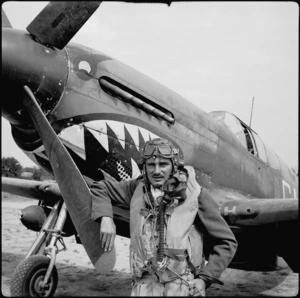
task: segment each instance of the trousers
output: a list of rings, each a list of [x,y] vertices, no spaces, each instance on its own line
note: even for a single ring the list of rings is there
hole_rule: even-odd
[[[188,284],[181,279],[177,279],[166,283],[162,283],[156,278],[151,275],[144,275],[143,277],[134,283],[131,293],[131,296],[186,296],[184,297],[191,296],[200,296],[195,294],[194,288],[189,285],[193,285],[193,280],[189,281]],[[185,281],[188,279],[186,274],[182,275],[182,276]]]

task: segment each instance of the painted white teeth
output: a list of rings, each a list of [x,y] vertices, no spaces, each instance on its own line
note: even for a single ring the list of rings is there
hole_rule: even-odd
[[[107,126],[105,122],[106,121],[98,120],[94,120],[96,121],[92,121],[85,123],[85,126],[93,135],[106,151],[109,152],[109,147],[107,131]]]
[[[113,151],[109,146],[107,129],[108,125],[113,131],[117,137],[119,142],[125,151],[125,127],[132,138],[138,152],[140,147],[139,138],[139,134],[141,134],[145,142],[158,136],[145,129],[132,124],[126,124],[122,122],[110,120],[93,120],[80,125],[73,125],[67,128],[60,132],[59,137],[63,143],[69,147],[82,158],[86,161],[86,153],[84,139],[84,133],[83,124],[95,138],[107,152]],[[140,175],[140,171],[135,161],[131,157],[132,173],[132,178],[135,178]],[[40,147],[35,151],[40,151],[41,149]]]
[[[84,141],[84,130],[82,126],[80,125],[73,125],[60,132],[59,137],[63,143],[69,147],[76,152],[79,156],[85,160],[86,160],[86,153]]]

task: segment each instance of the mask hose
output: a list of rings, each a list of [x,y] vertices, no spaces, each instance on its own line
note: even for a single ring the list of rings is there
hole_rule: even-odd
[[[162,196],[161,199],[159,207],[159,236],[158,255],[158,262],[162,262],[162,261],[164,257],[164,220],[165,210],[165,206],[164,201]]]

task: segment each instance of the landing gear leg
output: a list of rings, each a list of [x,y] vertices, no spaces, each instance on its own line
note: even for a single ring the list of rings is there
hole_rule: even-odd
[[[61,201],[54,206],[53,214],[48,215],[51,220],[47,221],[44,225],[41,232],[33,245],[27,254],[25,259],[18,265],[14,273],[11,283],[11,296],[16,297],[48,297],[53,296],[57,286],[58,278],[57,270],[55,266],[56,254],[62,250],[67,250],[61,235],[67,216],[66,204]],[[51,230],[51,223],[55,217],[54,213],[58,211],[60,206],[61,206],[59,214],[56,221],[55,227]],[[60,251],[57,247],[57,240],[59,240],[64,247]],[[43,249],[45,242],[50,243]],[[40,253],[37,256],[36,253]]]

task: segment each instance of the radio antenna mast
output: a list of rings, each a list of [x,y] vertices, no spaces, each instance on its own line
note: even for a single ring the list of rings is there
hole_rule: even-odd
[[[252,105],[250,118],[250,122],[249,127],[251,128],[252,115],[254,102],[254,96],[252,99]]]

